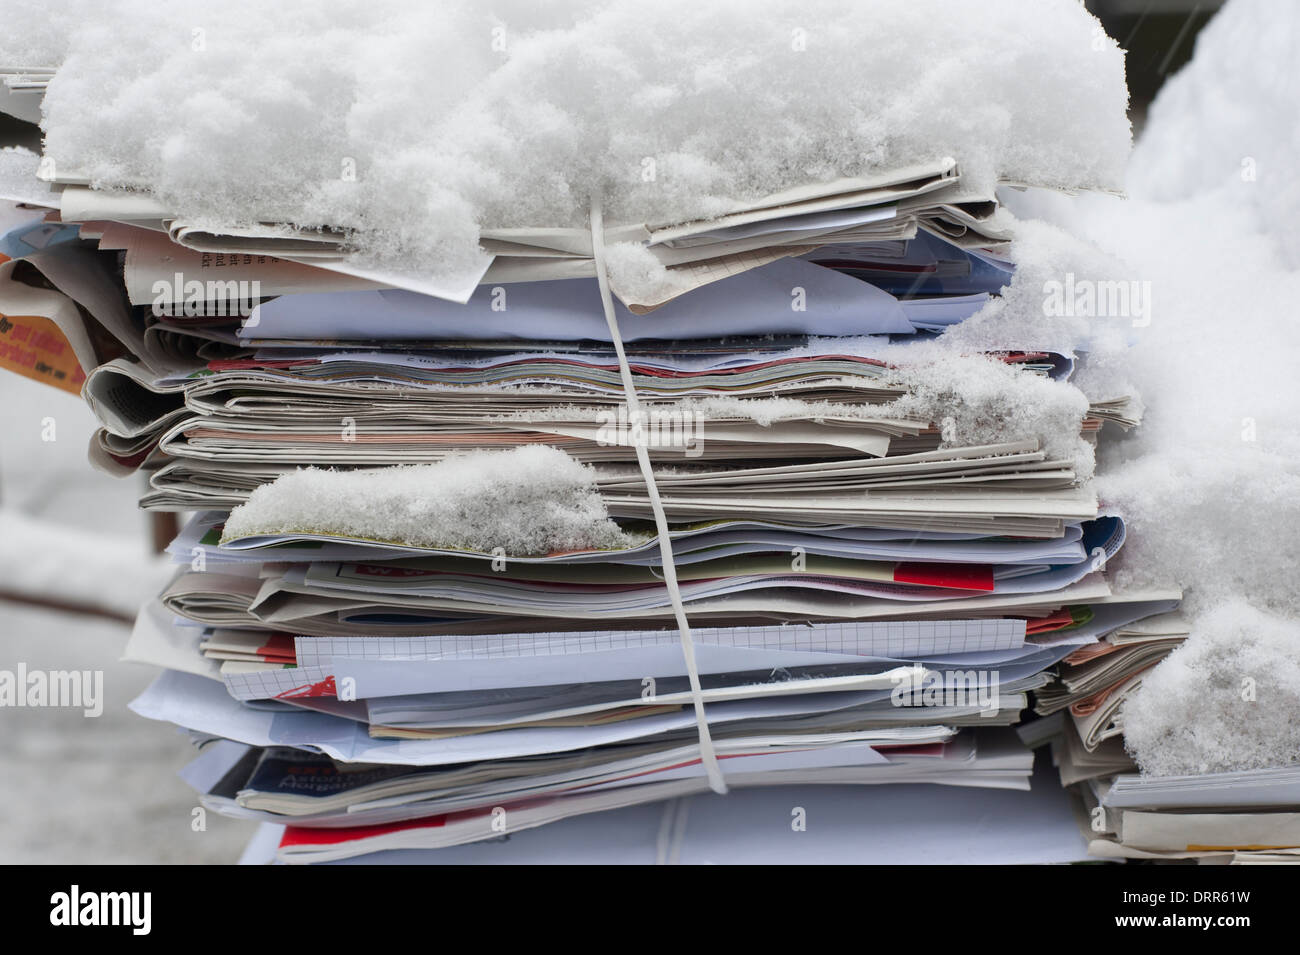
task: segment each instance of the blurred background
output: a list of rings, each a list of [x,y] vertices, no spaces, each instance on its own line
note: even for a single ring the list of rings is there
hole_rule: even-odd
[[[1167,76],[1177,72],[1191,57],[1197,33],[1221,6],[1224,0],[1085,0],[1085,7],[1100,20],[1108,33],[1128,52],[1126,59],[1126,76],[1130,93],[1130,116],[1138,133],[1147,108]]]

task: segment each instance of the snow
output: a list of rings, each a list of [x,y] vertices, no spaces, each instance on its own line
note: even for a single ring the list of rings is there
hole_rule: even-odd
[[[1044,378],[996,359],[980,355],[950,354],[900,367],[897,380],[909,390],[905,396],[880,407],[880,414],[931,421],[940,429],[943,448],[973,446],[1035,438],[1049,460],[1069,461],[1082,481],[1093,475],[1093,447],[1080,436],[1080,428],[1089,406],[1089,399],[1071,384]]]
[[[412,546],[529,556],[553,552],[628,546],[629,540],[609,517],[594,483],[594,471],[556,448],[537,445],[502,451],[474,451],[434,464],[390,467],[357,471],[334,471],[309,468],[289,473],[254,491],[247,502],[231,512],[222,540],[257,535],[312,532],[398,543]]]
[[[23,5],[0,39],[0,63],[59,54],[58,31],[67,30],[66,49],[44,102],[47,156],[97,185],[146,189],[188,220],[212,227],[270,221],[348,229],[359,255],[368,261],[438,271],[469,262],[481,227],[586,225],[591,196],[602,193],[606,222],[669,223],[716,214],[790,186],[955,156],[967,183],[987,191],[999,179],[1068,188],[1119,190],[1130,142],[1122,52],[1077,0],[985,0],[977,5],[921,0],[845,4],[831,0],[582,1],[538,5],[522,0],[421,4],[392,0],[282,4],[232,0],[216,14],[208,4],[116,1],[84,6]],[[620,275],[644,272],[631,252],[614,252]]]
[[[1175,581],[1186,589],[1185,609],[1195,622],[1187,646],[1153,673],[1127,711],[1126,736],[1144,772],[1156,773],[1244,768],[1295,761],[1300,699],[1292,692],[1262,692],[1250,718],[1229,707],[1243,675],[1290,674],[1300,653],[1300,594],[1294,578],[1300,555],[1300,393],[1295,380],[1300,361],[1300,264],[1296,239],[1300,197],[1289,166],[1297,153],[1295,116],[1300,115],[1298,10],[1288,5],[1232,0],[1200,35],[1194,59],[1157,97],[1129,168],[1129,199],[1008,194],[1007,201],[1021,216],[1037,215],[1053,222],[1022,230],[1014,254],[1033,268],[1020,271],[1000,307],[957,330],[953,343],[992,333],[1000,311],[1012,325],[1030,321],[1044,301],[1043,281],[1070,271],[1086,279],[1149,281],[1152,294],[1149,325],[1114,319],[1049,320],[1048,330],[1089,351],[1076,381],[1085,392],[1112,390],[1116,382],[1137,382],[1146,407],[1143,425],[1119,441],[1102,443],[1097,469],[1099,497],[1130,521],[1129,545],[1113,568],[1119,586]],[[1184,723],[1167,755],[1158,743]]]
[[[1157,775],[1179,775],[1265,768],[1300,763],[1300,658],[1294,621],[1267,614],[1242,601],[1230,601],[1203,615],[1195,635],[1146,676],[1139,690],[1124,703],[1125,742],[1145,772]]]
[[[55,68],[67,53],[70,24],[80,21],[102,5],[98,0],[58,0],[57,5],[45,0],[6,0],[4,12],[8,26],[2,44],[4,67],[12,69]]]
[[[1167,82],[1160,91],[1128,177],[1132,192],[1164,203],[1220,192],[1254,212],[1259,226],[1278,243],[1283,261],[1291,268],[1300,268],[1300,179],[1295,174],[1296,157],[1300,155],[1300,125],[1296,121],[1300,93],[1300,5],[1266,0],[1233,0],[1198,36],[1195,56],[1189,66]]]
[[[635,290],[637,300],[650,303],[666,301],[690,290],[691,280],[665,268],[646,246],[631,242],[617,242],[606,247],[605,264],[609,282],[614,289]]]
[[[939,343],[944,350],[956,353],[1010,350],[1043,350],[1069,355],[1084,347],[1091,353],[1125,350],[1132,333],[1132,319],[1080,315],[1077,309],[1060,312],[1046,308],[1047,298],[1045,282],[1063,282],[1067,275],[1091,282],[1131,278],[1131,272],[1122,261],[1072,234],[1071,230],[1045,221],[1027,218],[1015,221],[1016,238],[1009,253],[1017,265],[1009,286],[972,317],[946,331]],[[1049,198],[1067,206],[1078,201],[1052,194]],[[1124,206],[1122,200],[1110,199],[1111,206]],[[1020,197],[1012,191],[1008,199],[1013,203]]]

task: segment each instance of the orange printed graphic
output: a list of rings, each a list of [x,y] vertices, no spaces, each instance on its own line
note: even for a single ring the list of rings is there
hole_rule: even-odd
[[[36,316],[14,316],[0,314],[0,367],[51,385],[74,394],[79,394],[85,377],[71,346],[56,324],[48,318]]]

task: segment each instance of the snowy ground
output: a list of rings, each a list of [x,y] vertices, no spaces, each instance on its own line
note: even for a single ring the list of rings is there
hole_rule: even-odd
[[[125,707],[153,676],[153,669],[118,662],[129,628],[113,621],[0,602],[0,670],[14,671],[21,661],[31,670],[102,669],[105,701],[102,716],[86,719],[80,710],[0,708],[0,824],[0,863],[226,863],[235,861],[253,828],[208,813],[206,832],[191,831],[195,795],[175,774],[193,754],[187,740],[169,726],[142,720]],[[93,535],[89,548],[131,548],[137,541],[141,560],[146,552],[146,519],[134,506],[139,487],[135,481],[118,481],[92,470],[85,460],[86,442],[93,426],[90,413],[77,398],[6,373],[0,375],[0,511],[49,522]],[[102,593],[110,604],[120,603],[123,580],[102,573],[102,562],[64,551],[65,570],[80,593]],[[31,567],[30,540],[7,533],[0,540],[0,576],[13,581]],[[46,417],[55,419],[55,441],[41,440]],[[88,568],[100,571],[89,581]]]

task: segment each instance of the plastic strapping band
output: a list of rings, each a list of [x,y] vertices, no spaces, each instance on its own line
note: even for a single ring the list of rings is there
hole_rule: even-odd
[[[673,822],[672,834],[667,846],[665,864],[675,866],[680,864],[681,853],[685,840],[687,828],[687,821],[690,802],[690,797],[683,797],[678,800],[679,804]]]
[[[606,269],[601,204],[598,196],[592,203],[590,217],[591,236],[596,276],[605,316],[617,357],[625,393],[637,460],[645,482],[656,525],[664,578],[675,615],[688,674],[696,721],[702,763],[706,771],[711,788],[717,793],[726,793],[727,786],[718,763],[705,712],[694,645],[679,589],[668,524],[644,441],[644,430],[641,426],[641,414],[630,367],[625,354],[609,287]]]
[[[656,844],[656,865],[664,865],[668,864],[671,840],[676,816],[681,799],[675,798],[664,801]]]

